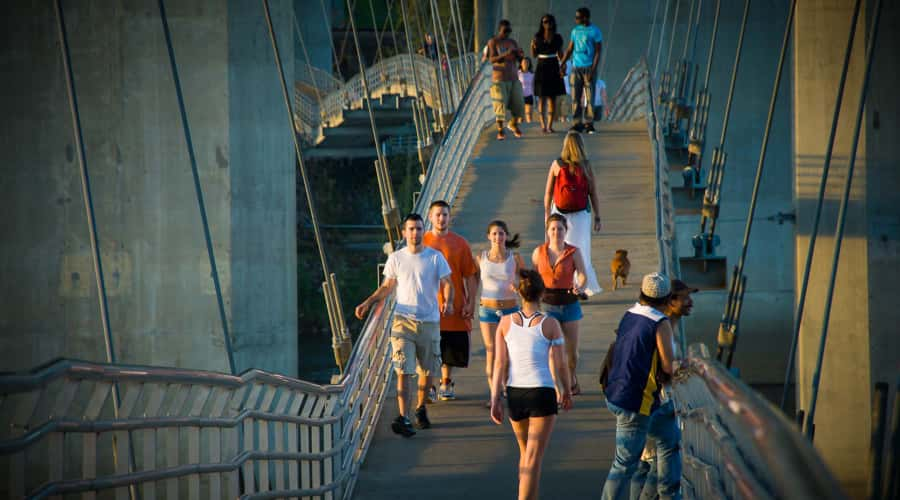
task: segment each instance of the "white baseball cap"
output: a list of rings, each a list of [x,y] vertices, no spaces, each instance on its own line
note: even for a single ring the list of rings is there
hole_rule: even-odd
[[[641,291],[645,296],[652,298],[663,298],[669,295],[671,291],[671,284],[669,278],[663,274],[658,272],[654,272],[644,276],[642,280]]]

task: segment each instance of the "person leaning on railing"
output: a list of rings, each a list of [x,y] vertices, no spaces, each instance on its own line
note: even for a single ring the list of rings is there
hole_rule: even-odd
[[[658,467],[658,492],[661,499],[680,499],[681,462],[680,457],[680,435],[672,401],[661,401],[660,394],[661,383],[657,379],[663,374],[670,376],[673,372],[674,346],[672,325],[663,311],[670,300],[671,286],[668,276],[660,273],[650,273],[643,278],[638,302],[626,312],[619,324],[604,392],[608,408],[616,417],[616,443],[615,456],[602,492],[602,499],[617,499],[629,490],[648,436],[656,440]]]

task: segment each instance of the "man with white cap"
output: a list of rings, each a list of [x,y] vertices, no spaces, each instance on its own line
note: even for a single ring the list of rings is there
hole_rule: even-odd
[[[638,302],[626,312],[619,324],[605,391],[608,409],[616,416],[616,445],[615,456],[602,493],[602,499],[616,499],[625,497],[630,490],[632,477],[636,470],[648,435],[656,440],[659,463],[658,493],[661,499],[680,499],[681,462],[680,457],[680,434],[671,401],[660,402],[660,384],[656,378],[662,374],[672,375],[674,354],[673,331],[669,319],[663,312],[671,296],[671,282],[665,274],[651,273],[643,277]]]
[[[652,500],[658,497],[657,468],[673,467],[671,461],[678,461],[680,466],[680,453],[668,457],[670,463],[662,463],[657,460],[657,444],[654,439],[648,438],[636,473],[632,478],[632,498],[637,498],[635,491],[643,485],[640,496],[640,500]],[[668,317],[674,332],[677,328],[682,317],[689,316],[692,310],[693,302],[691,295],[699,290],[678,279],[672,279],[671,284],[671,293],[670,298],[663,311]],[[657,412],[669,410],[665,404],[661,404]],[[663,399],[665,399],[666,386],[663,390]],[[653,413],[650,418],[657,414]]]

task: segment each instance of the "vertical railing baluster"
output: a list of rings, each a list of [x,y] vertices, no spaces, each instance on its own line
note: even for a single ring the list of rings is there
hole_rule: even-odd
[[[140,469],[145,472],[155,470],[156,466],[158,448],[157,445],[157,430],[153,429],[137,431],[142,434],[143,455]],[[164,387],[159,384],[153,384],[149,388],[145,388],[147,403],[144,412],[144,417],[155,417],[159,415],[162,403],[165,393]],[[146,481],[142,485],[143,498],[148,499],[156,498],[156,481]]]
[[[295,423],[289,423],[287,426],[287,444],[286,451],[291,452],[297,452],[299,448],[298,433],[299,425]],[[299,489],[299,477],[300,461],[291,461],[288,465],[288,489]],[[288,411],[288,415],[297,415],[306,398],[305,393],[299,392],[295,392]]]
[[[96,448],[97,434],[92,432],[82,433],[82,473],[81,475],[83,479],[91,479],[96,477]],[[87,491],[82,493],[82,500],[96,500],[96,491]]]

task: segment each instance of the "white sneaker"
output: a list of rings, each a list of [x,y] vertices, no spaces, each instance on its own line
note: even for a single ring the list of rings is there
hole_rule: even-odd
[[[431,386],[428,391],[427,396],[427,403],[430,404],[436,403],[438,399],[437,396],[437,392],[435,386]]]
[[[450,384],[441,384],[440,390],[438,394],[440,400],[442,401],[455,400],[455,385],[452,381]]]

